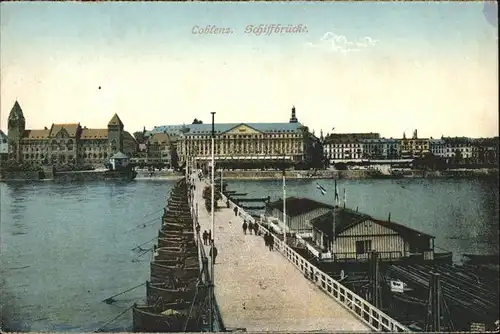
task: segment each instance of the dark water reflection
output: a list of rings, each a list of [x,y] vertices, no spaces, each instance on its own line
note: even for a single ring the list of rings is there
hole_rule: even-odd
[[[144,297],[146,288],[142,287],[116,298],[116,303],[108,305],[101,300],[146,281],[149,275],[149,254],[138,262],[130,262],[139,254],[130,249],[156,236],[162,209],[173,182],[136,181],[131,183],[63,183],[43,182],[30,184],[24,183],[0,183],[1,209],[1,286],[2,317],[8,320],[8,329],[14,331],[94,331]],[[463,253],[485,253],[498,252],[499,227],[498,222],[498,184],[477,180],[420,180],[342,180],[338,184],[342,198],[343,187],[347,189],[347,202],[349,207],[356,208],[379,218],[386,218],[391,211],[391,219],[436,236],[436,244],[459,255]],[[281,181],[228,181],[231,190],[248,193],[251,197],[281,196]],[[316,181],[296,180],[287,182],[288,196],[305,196],[327,202],[333,200],[333,181],[319,181],[329,192],[323,197],[316,188]],[[107,331],[131,331],[131,310],[106,327]],[[158,224],[149,225],[145,228],[136,228],[140,224],[157,220]]]
[[[152,238],[159,228],[161,212],[146,216],[162,207],[172,186],[171,182],[96,183],[46,183],[0,183],[1,199],[1,221],[2,315],[9,330],[26,331],[94,331],[145,296],[145,288],[141,287],[124,295],[111,305],[101,302],[105,298],[142,283],[148,278],[149,270],[148,262],[131,262],[138,254],[130,249]],[[126,331],[131,329],[131,311],[127,313],[106,328],[107,330]],[[145,221],[157,218],[158,223],[144,228],[134,228]]]

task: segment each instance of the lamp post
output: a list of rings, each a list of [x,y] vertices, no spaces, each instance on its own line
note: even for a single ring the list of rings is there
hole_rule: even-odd
[[[215,232],[214,227],[215,196],[215,186],[214,182],[215,162],[214,152],[215,140],[215,127],[214,122],[215,112],[211,112],[212,117],[211,148],[211,224],[212,240],[210,240],[211,246],[211,273],[210,296],[210,322],[209,320],[210,331],[213,332],[214,330],[213,326],[214,314],[214,276],[214,242],[215,238],[214,236]]]
[[[282,176],[282,181],[283,201],[283,221],[284,231],[283,235],[284,237],[283,241],[286,246],[287,234],[287,229],[286,208],[286,176],[285,159],[285,155],[283,155]]]

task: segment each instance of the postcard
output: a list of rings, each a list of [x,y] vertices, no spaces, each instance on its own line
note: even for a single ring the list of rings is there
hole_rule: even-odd
[[[453,2],[338,2],[20,2],[0,3],[0,192],[1,330],[8,332],[480,332],[499,330],[499,230],[498,5],[495,1]]]

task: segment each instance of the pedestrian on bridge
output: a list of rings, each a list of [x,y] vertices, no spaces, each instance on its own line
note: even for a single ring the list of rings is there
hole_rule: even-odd
[[[199,223],[197,223],[196,226],[196,232],[198,235],[201,229],[201,227]]]
[[[250,235],[252,234],[254,227],[253,223],[250,221],[248,225],[248,227]]]
[[[256,222],[253,224],[254,230],[255,235],[258,235],[259,226],[257,222]]]
[[[210,242],[213,241],[211,237],[211,230],[209,230],[208,233],[207,238]]]
[[[246,220],[243,222],[243,226],[242,224],[244,234],[246,235],[247,228],[248,226]]]
[[[236,205],[233,210],[235,215],[236,217],[238,213],[238,209]]]
[[[214,244],[210,249],[209,254],[211,256],[213,263],[214,265],[215,263],[218,252],[217,249]],[[212,249],[213,247],[213,257],[212,254]],[[212,245],[213,244],[213,240],[211,240]]]
[[[208,245],[207,241],[208,239],[208,232],[205,230],[204,229],[203,236],[203,241],[204,245]]]
[[[266,233],[264,236],[265,246],[268,247],[269,245],[269,233]]]
[[[269,234],[269,250],[272,251],[273,251],[274,247],[274,238],[272,234]]]

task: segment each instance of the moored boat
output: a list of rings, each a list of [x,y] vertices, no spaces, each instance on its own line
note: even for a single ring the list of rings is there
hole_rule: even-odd
[[[169,266],[163,265],[160,263],[155,262],[157,261],[151,261],[150,266],[151,276],[161,277],[166,276],[173,276],[182,279],[193,277],[198,277],[200,273],[200,269],[198,265],[190,267],[174,266]]]
[[[133,310],[133,330],[136,332],[174,332],[197,331],[199,330],[199,324],[197,320],[197,317],[189,318],[189,312],[191,307],[191,303],[172,303],[159,306],[138,305],[134,303]]]
[[[189,285],[185,287],[173,289],[169,288],[166,284],[153,283],[147,282],[146,285],[147,294],[147,298],[148,304],[155,304],[160,297],[164,303],[184,301],[185,302],[189,302],[193,300],[195,296],[196,292],[196,283]]]

